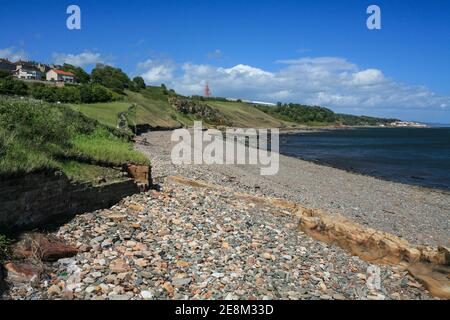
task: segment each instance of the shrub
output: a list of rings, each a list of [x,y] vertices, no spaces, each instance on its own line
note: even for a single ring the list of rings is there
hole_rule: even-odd
[[[28,88],[26,84],[24,82],[15,80],[10,76],[2,78],[0,78],[0,94],[7,95],[11,95],[26,96],[28,93]]]
[[[62,88],[58,88],[56,91],[56,95],[57,101],[59,101],[63,103],[80,103],[81,101],[81,97],[80,90],[78,87],[70,86],[66,86]]]
[[[42,100],[53,103],[58,101],[64,103],[86,103],[109,102],[117,99],[117,96],[110,90],[98,84],[87,84],[79,86],[67,85],[61,88],[49,86],[38,83],[31,85],[31,96],[36,99]]]
[[[1,70],[0,71],[0,79],[3,79],[11,76],[11,73],[7,71]]]
[[[100,85],[96,84],[93,84],[95,85],[92,85],[92,95],[94,102],[107,102],[112,101],[113,97],[112,93],[106,88]]]
[[[37,83],[31,85],[31,96],[36,99],[42,100],[53,103],[58,101],[58,98],[60,97],[59,90],[63,89],[62,88],[58,88],[44,85],[45,84]]]

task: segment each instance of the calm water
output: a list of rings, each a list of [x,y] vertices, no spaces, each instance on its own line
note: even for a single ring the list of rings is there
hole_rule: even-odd
[[[394,181],[430,187],[450,190],[450,128],[435,128],[427,129],[405,128],[378,128],[372,129],[337,130],[314,133],[283,135],[280,140],[280,153],[364,174],[375,176]]]

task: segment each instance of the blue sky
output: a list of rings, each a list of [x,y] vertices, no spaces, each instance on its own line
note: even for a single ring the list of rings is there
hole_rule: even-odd
[[[142,75],[149,84],[165,83],[184,94],[201,94],[204,83],[208,80],[214,95],[257,100],[297,102],[327,106],[338,112],[397,117],[408,120],[450,123],[450,0],[416,1],[397,0],[383,1],[347,0],[337,1],[326,0],[308,1],[269,0],[225,1],[212,0],[180,1],[169,0],[97,1],[31,0],[18,2],[2,2],[1,11],[0,56],[12,58],[22,57],[45,62],[72,62],[89,69],[97,62],[109,63],[122,68],[131,75]],[[82,30],[71,31],[66,28],[66,8],[73,3],[81,7]],[[366,26],[366,8],[372,4],[380,5],[382,16],[382,30],[368,30]]]

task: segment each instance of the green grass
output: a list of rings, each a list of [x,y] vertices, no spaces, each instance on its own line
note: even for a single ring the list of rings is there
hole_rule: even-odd
[[[170,128],[178,127],[180,124],[178,120],[185,121],[189,121],[189,119],[177,114],[176,110],[169,105],[168,100],[168,96],[163,94],[158,87],[150,87],[138,93],[129,91],[126,92],[128,101],[135,103],[138,107],[135,121],[137,125],[147,124],[153,127]]]
[[[148,158],[141,154],[133,150],[133,144],[113,135],[105,129],[97,129],[88,135],[79,135],[70,140],[73,144],[73,152],[76,157],[85,158],[92,162],[97,162],[101,163],[105,162],[112,165],[120,165],[126,163],[131,163],[150,164]]]
[[[65,161],[60,163],[60,165],[65,174],[72,180],[82,182],[91,182],[95,185],[103,178],[110,182],[120,181],[123,179],[120,174],[121,173],[119,169],[98,166],[79,162],[75,161]]]
[[[50,104],[31,99],[25,100],[4,97],[0,97],[0,177],[21,176],[32,172],[62,170],[69,169],[64,164],[68,161],[73,161],[81,163],[106,167],[119,166],[127,163],[140,164],[148,164],[149,160],[141,154],[133,150],[129,132],[120,130],[100,123],[89,117],[66,106]],[[77,170],[72,170],[70,175],[74,176]]]
[[[123,112],[127,112],[131,106],[131,104],[127,102],[110,102],[108,103],[82,104],[69,104],[68,106],[75,110],[80,112],[86,115],[91,118],[95,119],[101,123],[113,127],[117,127],[119,118],[119,114]]]
[[[117,127],[120,113],[126,113],[128,121],[130,126],[137,125],[148,125],[152,127],[169,128],[177,128],[181,125],[193,125],[193,118],[180,114],[168,104],[168,94],[164,94],[164,90],[160,87],[150,87],[139,92],[126,91],[125,101],[121,102],[116,102],[89,104],[70,104],[66,105],[75,110],[81,112],[89,117],[97,120],[101,123],[113,127]]]

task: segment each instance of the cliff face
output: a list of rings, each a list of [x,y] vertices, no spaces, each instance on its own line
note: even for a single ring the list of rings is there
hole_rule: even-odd
[[[170,105],[180,112],[187,115],[192,115],[200,118],[206,122],[211,124],[220,125],[230,125],[224,117],[218,112],[209,106],[201,103],[197,101],[185,98],[177,97],[170,97],[169,100]]]

